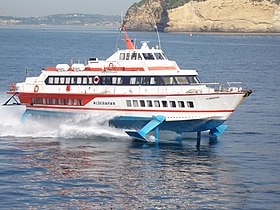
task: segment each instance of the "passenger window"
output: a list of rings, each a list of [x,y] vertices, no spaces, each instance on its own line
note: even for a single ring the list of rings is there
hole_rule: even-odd
[[[132,107],[132,105],[131,100],[126,100],[126,103],[127,107]]]
[[[141,85],[142,83],[142,77],[136,77],[136,84]]]
[[[56,103],[56,99],[53,98],[52,100],[52,104],[55,105]]]
[[[40,104],[41,103],[41,99],[39,98],[37,98],[37,103]]]
[[[131,77],[130,80],[130,84],[136,84],[136,77]]]
[[[88,84],[93,84],[93,77],[88,77]]]
[[[106,79],[103,75],[103,77],[101,77],[101,84],[104,85],[106,84]]]
[[[145,107],[145,101],[144,100],[140,100],[140,105],[141,107]]]
[[[101,77],[101,84],[104,85],[112,85],[112,77],[108,77],[102,76],[104,77]],[[100,84],[100,83],[96,83],[99,84]]]
[[[152,53],[142,53],[143,56],[145,60],[154,60],[154,57]]]
[[[200,83],[199,79],[195,76],[188,76],[188,79],[189,83],[195,83],[193,84]]]
[[[50,102],[50,99],[48,98],[47,97],[46,102],[49,106]]]
[[[157,60],[164,60],[164,58],[162,54],[160,53],[155,53],[155,56]]]
[[[115,84],[117,84],[117,77],[112,77],[112,82],[113,86]]]
[[[192,108],[194,108],[194,103],[191,101],[187,101],[187,107]]]
[[[77,100],[75,99],[73,99],[73,105],[77,105]]]
[[[82,84],[86,84],[84,85],[88,84],[88,78],[87,77],[83,77],[83,79]]]
[[[119,84],[119,85],[123,83],[123,81],[122,77],[118,77],[117,80],[117,84]]]
[[[168,76],[166,76],[162,77],[162,78],[164,82],[164,84],[168,85],[172,84],[173,78]]]
[[[126,56],[126,60],[129,60],[130,58],[130,53],[127,53]]]
[[[59,77],[55,77],[54,80],[54,84],[59,84]]]
[[[42,100],[42,104],[46,104],[46,99],[44,97]]]
[[[133,100],[133,105],[134,107],[138,107],[138,101],[137,100]]]
[[[168,107],[168,105],[167,101],[162,101],[162,106],[164,107]]]
[[[60,105],[61,105],[61,99],[57,99],[57,104]]]
[[[62,99],[62,105],[66,105],[66,99]]]
[[[144,84],[149,85],[150,83],[150,79],[152,78],[148,77],[143,77],[143,83],[141,84]]]
[[[155,80],[155,84],[159,85],[163,85],[166,84],[163,79],[162,77],[156,77]]]
[[[171,84],[178,84],[178,83],[175,77],[172,77],[171,80]]]
[[[74,85],[76,84],[76,78],[75,77],[71,77],[71,84]]]
[[[81,107],[83,105],[82,100],[83,99],[78,99],[78,102]]]
[[[64,84],[65,82],[65,77],[60,77],[60,84]]]
[[[112,84],[122,84],[122,78],[120,77],[112,77]]]
[[[142,60],[141,54],[140,53],[136,54],[138,55],[137,58],[137,60]]]
[[[68,105],[71,105],[72,103],[71,99],[68,99]]]
[[[54,78],[53,77],[49,77],[48,82],[48,84],[53,84],[54,80]]]
[[[160,103],[157,99],[155,102],[154,100],[154,106],[156,107],[160,107]]]
[[[185,85],[189,84],[189,82],[187,78],[188,77],[183,76],[179,76],[177,77],[173,77],[176,78],[177,82],[180,84],[185,84]]]
[[[82,82],[82,78],[81,77],[77,77],[77,84],[81,84]]]
[[[65,82],[65,84],[70,84],[70,77],[66,77]]]
[[[105,84],[107,85],[111,85],[112,83],[112,77],[105,77]]]
[[[184,101],[178,101],[178,105],[180,108],[184,108],[185,106]]]
[[[128,77],[122,77],[123,81],[122,82],[123,85],[129,85],[130,81],[130,78]]]
[[[131,60],[136,60],[137,58],[137,53],[132,53]]]
[[[147,100],[147,107],[153,107],[152,102],[151,100]]]
[[[36,102],[35,98],[32,98],[32,104],[35,104]]]
[[[119,61],[120,60],[125,60],[125,53],[120,53]]]
[[[176,107],[176,102],[174,101],[170,101],[170,107]]]
[[[152,77],[150,79],[150,84],[153,85],[157,84],[155,79],[156,78]]]

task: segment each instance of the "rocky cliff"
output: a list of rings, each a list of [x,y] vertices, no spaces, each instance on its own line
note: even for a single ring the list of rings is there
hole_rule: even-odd
[[[149,31],[154,30],[154,26],[157,25],[158,29],[162,31],[204,31],[211,32],[215,31],[224,32],[280,32],[280,11],[279,0],[143,0],[140,2],[132,5],[127,12],[125,19],[127,30]]]

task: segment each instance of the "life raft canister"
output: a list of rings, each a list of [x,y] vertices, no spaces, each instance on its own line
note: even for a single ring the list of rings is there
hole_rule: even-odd
[[[37,85],[35,85],[34,90],[34,92],[38,92],[39,90],[39,86]]]
[[[98,84],[100,82],[100,78],[97,76],[95,76],[93,80],[94,84]]]

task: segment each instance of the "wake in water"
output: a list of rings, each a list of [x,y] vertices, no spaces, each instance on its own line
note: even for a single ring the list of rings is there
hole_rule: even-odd
[[[26,120],[22,121],[22,117],[25,111],[25,106],[0,106],[0,137],[19,137],[42,138],[59,138],[74,139],[72,138],[88,139],[96,137],[115,138],[122,139],[120,138],[131,139],[123,130],[109,126],[109,120],[113,118],[113,116],[105,112],[101,113],[73,114],[63,114],[35,115],[29,114]],[[178,134],[170,131],[160,131],[160,138],[164,137],[164,139],[176,139]],[[152,132],[146,136],[149,142],[155,142],[154,132]],[[6,96],[0,94],[0,101],[1,105],[7,100]]]
[[[127,137],[123,130],[117,129],[109,126],[108,121],[112,116],[104,114],[83,114],[79,115],[51,116],[29,115],[27,119],[22,123],[21,118],[25,110],[25,106],[0,106],[0,137],[14,136],[15,137],[46,137],[55,138],[59,137],[64,138],[88,138],[96,136],[120,138],[118,137]],[[4,102],[3,97],[1,97],[1,105]]]

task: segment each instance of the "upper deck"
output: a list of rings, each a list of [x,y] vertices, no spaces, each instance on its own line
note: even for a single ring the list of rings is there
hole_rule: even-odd
[[[65,64],[59,64],[55,67],[46,68],[45,71],[57,71],[61,72],[72,71],[79,71],[77,72],[86,71],[155,71],[176,70],[180,70],[180,69],[176,62],[168,59],[162,50],[154,47],[150,48],[149,47],[147,42],[143,42],[140,49],[130,49],[118,50],[111,56],[106,60],[100,60],[97,58],[89,58],[87,63],[85,64],[76,63],[71,65]]]

